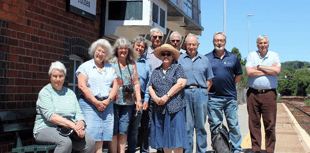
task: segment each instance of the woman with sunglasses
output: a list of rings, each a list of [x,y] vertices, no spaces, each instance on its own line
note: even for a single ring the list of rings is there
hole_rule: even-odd
[[[185,110],[186,104],[184,98],[184,88],[187,81],[185,73],[182,67],[174,62],[178,60],[180,55],[179,51],[173,47],[169,44],[164,44],[154,50],[154,55],[162,61],[162,65],[154,70],[151,77],[148,89],[151,96],[150,104],[153,105],[153,112],[151,120],[151,130],[150,139],[151,147],[156,148],[163,148],[165,153],[171,153],[173,149],[174,153],[183,153],[183,148],[188,148],[189,145],[187,133],[186,114]]]
[[[114,45],[113,49],[114,53],[113,52],[114,57],[112,60],[112,65],[116,68],[116,73],[118,86],[118,90],[116,95],[116,99],[113,106],[114,108],[114,120],[113,141],[109,144],[110,152],[113,153],[119,152],[120,153],[125,153],[125,151],[127,140],[127,136],[130,119],[132,117],[132,113],[135,108],[138,112],[142,110],[142,103],[140,89],[140,83],[139,83],[137,70],[135,62],[139,57],[137,53],[133,50],[131,44],[126,38],[122,37],[117,39]],[[136,109],[134,106],[136,100]]]

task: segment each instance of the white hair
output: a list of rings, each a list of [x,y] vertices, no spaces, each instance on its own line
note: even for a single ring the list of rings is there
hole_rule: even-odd
[[[63,63],[59,62],[60,61],[54,61],[56,62],[52,62],[48,72],[48,75],[51,76],[52,72],[52,71],[56,69],[56,70],[63,71],[63,72],[66,77],[66,72],[67,72],[66,68]]]
[[[122,37],[118,38],[115,42],[115,43],[113,47],[113,56],[114,56],[112,60],[112,62],[115,62],[118,57],[118,56],[117,52],[120,47],[122,46],[126,46],[128,48],[128,52],[127,59],[128,60],[131,62],[131,61],[135,61],[138,60],[139,56],[133,49],[131,44],[125,37]]]
[[[152,28],[150,31],[150,36],[153,36],[153,32],[160,32],[162,35],[163,37],[164,35],[161,29],[157,28]]]
[[[144,53],[146,51],[148,47],[147,40],[141,36],[139,36],[135,37],[132,41],[132,45],[134,48],[134,46],[138,41],[138,43],[143,42],[145,47],[144,48]]]
[[[110,44],[107,40],[103,39],[99,39],[97,40],[91,44],[91,45],[88,52],[91,58],[95,57],[94,56],[94,53],[96,50],[98,46],[103,46],[105,49],[107,53],[107,54],[104,60],[107,60],[112,58],[113,57],[112,52],[112,48]]]
[[[173,35],[176,34],[180,36],[180,39],[178,40],[182,40],[182,36],[181,35],[178,31],[173,31],[175,32],[172,32],[169,38],[171,40]]]
[[[213,36],[213,41],[215,37],[215,36],[219,34],[225,37],[225,42],[226,40],[226,34],[223,32],[216,32]]]
[[[265,37],[269,45],[269,38],[267,36],[263,35],[259,35],[256,41],[256,44],[260,43],[259,42],[264,40]]]
[[[195,34],[191,33],[189,33],[186,37],[185,41],[186,43],[189,36],[193,36],[197,38],[197,43],[199,43],[198,38]]]

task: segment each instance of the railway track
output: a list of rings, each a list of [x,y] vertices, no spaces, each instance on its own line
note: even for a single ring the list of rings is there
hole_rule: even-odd
[[[310,135],[310,107],[305,105],[305,103],[303,102],[289,101],[285,100],[283,101],[294,116],[302,128]]]

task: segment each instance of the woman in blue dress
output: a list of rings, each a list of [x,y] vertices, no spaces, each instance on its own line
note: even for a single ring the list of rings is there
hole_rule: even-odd
[[[113,48],[113,52],[114,58],[112,59],[112,63],[116,70],[117,81],[118,85],[118,89],[114,103],[113,108],[114,106],[114,120],[113,141],[109,144],[110,152],[113,153],[119,152],[120,153],[125,153],[125,151],[127,140],[127,136],[130,119],[133,111],[135,110],[142,111],[142,102],[140,88],[140,84],[138,78],[137,68],[135,62],[139,58],[137,53],[133,50],[131,44],[126,38],[122,37],[117,39],[115,43]],[[136,108],[135,104],[136,102]]]
[[[78,80],[78,86],[82,94],[80,97],[79,102],[82,111],[85,117],[85,120],[87,125],[86,132],[93,136],[96,142],[95,149],[95,153],[102,153],[102,146],[104,141],[112,141],[113,135],[113,126],[114,122],[113,105],[112,101],[114,100],[117,90],[117,86],[115,68],[109,62],[112,56],[112,48],[110,44],[106,39],[100,39],[92,43],[89,49],[89,54],[92,59],[83,63],[77,70],[76,73]]]
[[[171,153],[173,149],[174,153],[183,153],[183,148],[189,148],[189,143],[187,133],[186,114],[185,110],[186,104],[184,97],[184,88],[187,81],[184,69],[180,65],[175,63],[178,59],[180,55],[179,51],[175,49],[175,48],[168,44],[164,44],[154,50],[154,55],[163,62],[161,66],[156,68],[152,73],[148,89],[151,96],[151,100],[150,102],[153,107],[153,112],[151,122],[151,126],[150,143],[152,148],[163,148],[165,153]]]

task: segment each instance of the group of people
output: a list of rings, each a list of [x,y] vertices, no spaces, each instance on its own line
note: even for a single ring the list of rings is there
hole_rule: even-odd
[[[215,33],[213,37],[214,50],[206,55],[202,55],[198,53],[199,42],[197,36],[193,34],[188,34],[185,40],[185,50],[181,49],[182,36],[176,31],[170,34],[170,44],[163,44],[163,32],[157,28],[153,28],[150,32],[151,46],[148,46],[147,40],[140,36],[136,37],[132,42],[123,37],[118,38],[112,47],[106,39],[100,39],[92,43],[89,49],[89,54],[92,59],[81,64],[76,72],[79,88],[81,95],[75,95],[73,91],[63,86],[66,74],[66,69],[63,63],[57,61],[52,63],[48,73],[51,82],[44,87],[39,94],[36,107],[37,113],[34,130],[34,137],[37,143],[44,144],[57,144],[55,152],[71,152],[72,149],[85,152],[98,153],[102,152],[103,143],[108,141],[109,153],[125,153],[126,145],[129,153],[135,152],[139,133],[141,137],[140,152],[149,152],[149,146],[165,153],[184,153],[192,153],[195,145],[197,152],[205,153],[207,149],[207,131],[205,127],[207,115],[211,133],[223,123],[223,111],[227,120],[229,131],[229,137],[234,152],[242,152],[241,143],[242,139],[238,122],[238,113],[236,84],[241,80],[242,68],[238,57],[225,49],[226,35],[222,32]],[[278,53],[268,51],[269,41],[267,37],[262,35],[257,40],[258,51],[249,54],[246,67],[246,71],[249,76],[248,83],[249,88],[248,93],[249,126],[251,133],[253,151],[259,152],[261,143],[260,128],[260,116],[263,116],[266,133],[266,144],[267,152],[273,152],[275,144],[275,134],[276,96],[275,89],[277,85],[275,75],[280,74],[281,67]],[[58,128],[63,126],[72,129],[80,139],[76,140],[59,134]],[[196,144],[193,143],[194,129],[196,133]]]

